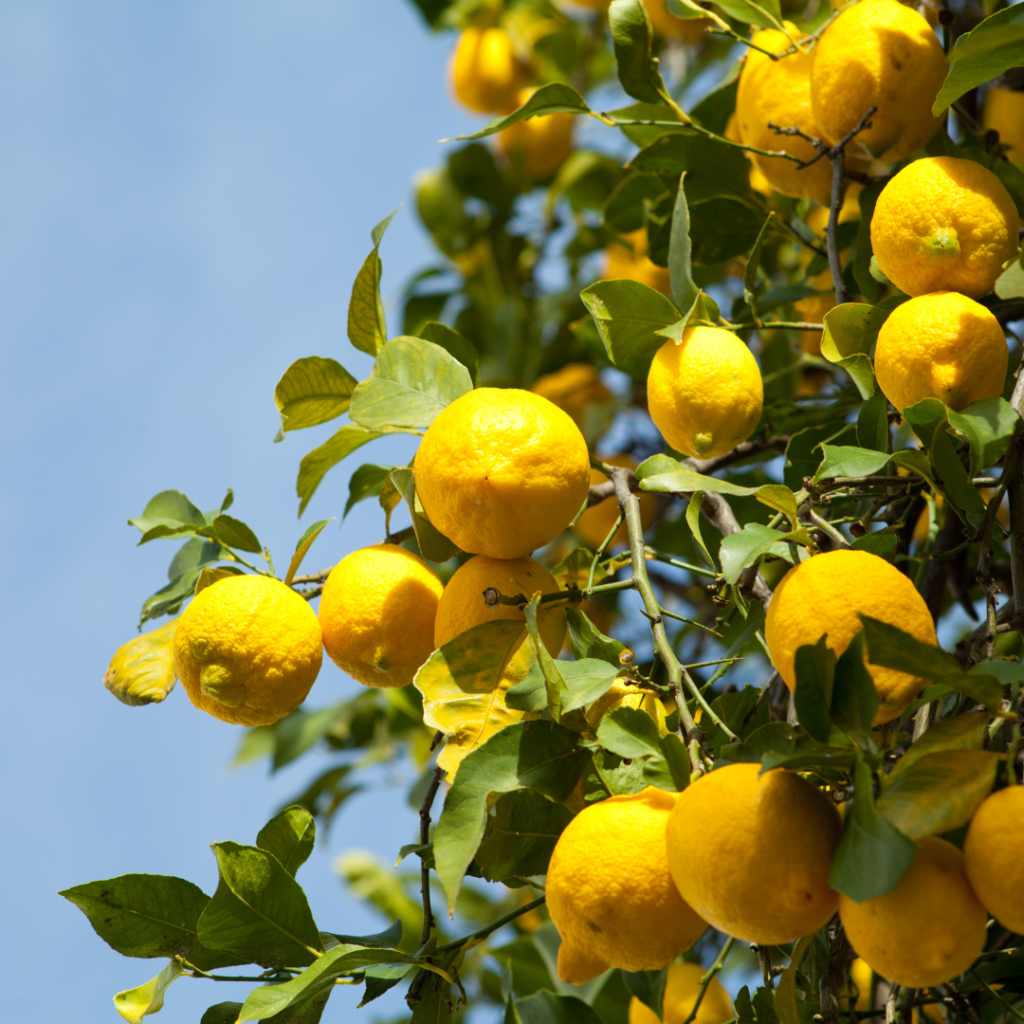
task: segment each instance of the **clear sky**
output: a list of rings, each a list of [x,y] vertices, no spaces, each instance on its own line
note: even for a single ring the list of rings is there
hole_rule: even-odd
[[[277,446],[273,385],[292,359],[313,354],[338,358],[359,378],[370,368],[344,337],[350,284],[370,247],[369,229],[409,196],[412,174],[440,160],[438,141],[474,124],[447,99],[443,74],[451,39],[430,37],[408,0],[173,0],[6,0],[0,7],[0,369],[7,424],[0,437],[3,495],[0,512],[9,578],[0,592],[4,701],[0,862],[5,1020],[86,1024],[117,1021],[111,997],[157,974],[162,962],[125,959],[108,948],[57,889],[131,871],[181,874],[211,892],[217,879],[210,841],[250,841],[275,808],[314,774],[310,757],[271,780],[262,766],[231,773],[227,766],[242,731],[195,712],[179,690],[160,706],[128,709],[105,692],[101,678],[113,650],[133,635],[141,601],[163,583],[173,543],[134,547],[138,535],[124,523],[161,489],[179,488],[209,509],[233,486],[237,512],[285,562],[305,524],[341,512],[352,465],[331,472],[300,524],[293,484],[300,456],[331,433],[331,425],[293,435]],[[340,849],[368,846],[387,859],[414,834],[415,820],[399,794],[352,799],[300,875],[322,927],[353,933],[377,928],[377,919],[349,899],[329,868]],[[432,257],[409,206],[390,227],[383,249],[386,295]],[[355,547],[381,540],[384,521],[370,501],[317,541],[310,568],[327,566]],[[245,992],[184,979],[173,985],[157,1022],[197,1024],[204,1007]],[[357,686],[326,664],[310,702],[323,707]],[[411,455],[408,438],[374,445],[371,460],[398,463]],[[353,994],[338,992],[324,1020],[356,1019]],[[399,1000],[380,1007],[392,1016],[402,1011]]]

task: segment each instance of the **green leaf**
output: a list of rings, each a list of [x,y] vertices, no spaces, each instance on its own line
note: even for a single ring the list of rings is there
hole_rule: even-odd
[[[980,712],[970,712],[937,722],[909,747],[896,763],[887,780],[890,784],[920,758],[927,754],[955,750],[981,750],[990,716]]]
[[[349,485],[349,496],[344,509],[343,518],[347,516],[348,512],[358,503],[368,498],[379,496],[391,473],[396,467],[371,464],[364,464],[355,470],[350,478]]]
[[[725,132],[730,118],[735,111],[738,88],[738,75],[734,75],[695,104],[690,111],[692,117],[706,128],[722,136]],[[695,9],[689,17],[706,17],[706,11],[698,7],[699,15]]]
[[[668,196],[668,189],[657,175],[632,172],[625,177],[608,196],[603,207],[603,217],[605,225],[614,232],[629,233],[644,227],[644,213],[646,203],[650,202],[652,206]]]
[[[182,603],[185,599],[192,596],[197,582],[200,576],[200,570],[190,570],[173,580],[166,586],[145,600],[141,609],[139,626],[150,619],[154,619],[164,614],[171,614],[179,611]]]
[[[318,1024],[331,992],[327,992],[320,997],[291,1010],[285,1010],[269,1019],[269,1024]],[[236,1002],[224,1002],[210,1007],[203,1016],[199,1024],[235,1024],[244,1004]]]
[[[206,517],[184,494],[176,490],[167,490],[156,495],[147,504],[141,516],[128,520],[128,524],[137,528],[143,535],[139,542],[140,545],[154,539],[191,532],[197,527],[206,526]]]
[[[348,424],[342,427],[323,444],[306,455],[301,461],[296,486],[297,495],[300,499],[299,515],[301,516],[326,473],[348,455],[367,442],[382,436],[384,432],[371,431],[354,424]]]
[[[823,744],[828,744],[832,729],[831,707],[836,661],[834,652],[827,646],[827,635],[821,637],[815,645],[802,645],[796,652],[794,661],[796,680],[794,695],[794,705],[799,723],[809,736]]]
[[[664,1008],[665,985],[667,978],[667,969],[651,970],[633,972],[622,971],[622,975],[625,985],[630,994],[640,1001],[661,1020]]]
[[[769,213],[763,224],[748,258],[743,277],[744,289],[744,300],[750,308],[753,318],[757,321],[758,316],[755,296],[757,279],[757,272],[764,243],[771,227],[775,216],[774,211]]]
[[[797,973],[804,956],[814,940],[814,936],[805,936],[796,943],[789,962],[779,979],[774,1001],[774,1006],[779,1024],[802,1024],[797,1002]]]
[[[778,0],[766,0],[762,3],[756,3],[751,0],[725,0],[716,4],[729,15],[744,23],[764,28],[770,27],[779,28],[781,24],[781,14]],[[668,8],[675,15],[682,18],[708,17],[708,11],[692,0],[668,0]]]
[[[566,681],[563,677],[559,667],[560,663],[555,661],[547,649],[540,634],[537,621],[537,616],[541,594],[537,593],[532,596],[525,609],[525,619],[535,655],[546,683],[547,705],[555,722],[561,722],[563,710],[562,702],[567,690]]]
[[[329,519],[319,521],[311,525],[303,534],[297,543],[295,552],[291,560],[284,582],[286,586],[290,586],[295,577],[302,562],[312,545],[326,526],[333,521],[333,517]]]
[[[506,706],[511,709],[526,712],[540,712],[548,708],[547,683],[539,663],[534,662],[525,677],[506,691],[505,698]]]
[[[281,431],[277,439],[283,439],[285,432],[309,427],[329,421],[347,411],[352,393],[358,381],[333,359],[313,356],[300,359],[290,365],[275,387],[274,400],[281,418]]]
[[[855,740],[863,749],[873,749],[871,730],[879,706],[879,697],[872,678],[865,665],[864,652],[864,632],[859,630],[836,663],[830,710],[831,717],[837,727]]]
[[[510,725],[494,735],[480,747],[467,755],[446,797],[434,839],[435,868],[448,897],[449,908],[453,910],[465,873],[485,833],[488,801],[492,796],[527,788],[536,790],[557,801],[563,801],[575,786],[589,755],[577,746],[577,734],[552,722],[532,721]]]
[[[555,803],[539,793],[529,790],[524,790],[502,796],[496,804],[490,832],[476,854],[476,859],[486,879],[493,881],[507,879],[512,876],[527,877],[546,874],[550,857],[559,836],[574,815],[562,804]]]
[[[593,318],[612,364],[619,365],[631,360],[647,362],[666,341],[655,332],[679,321],[680,315],[675,306],[659,292],[643,283],[625,279],[598,281],[583,290],[580,297]]]
[[[892,890],[913,861],[916,851],[916,845],[882,817],[874,803],[872,772],[858,753],[854,765],[854,793],[852,805],[847,812],[842,835],[833,857],[829,874],[829,885],[858,903]]]
[[[708,568],[717,573],[718,569],[702,537],[700,521],[700,515],[704,499],[704,490],[695,490],[690,498],[685,515],[685,520],[691,532],[693,546],[697,556]]]
[[[243,955],[250,961],[268,967],[304,965],[313,962],[323,951],[321,939],[302,889],[276,857],[259,848],[225,842],[212,845],[220,873],[218,888],[199,920],[198,931],[204,945]]]
[[[684,171],[680,178],[672,220],[669,248],[669,267],[672,293],[675,304],[680,310],[691,310],[701,292],[693,282],[690,259],[691,250],[689,228],[689,215],[684,187],[686,175]]]
[[[653,31],[645,6],[638,0],[614,0],[608,11],[608,15],[619,81],[627,94],[640,101],[650,103],[664,102],[666,91],[658,66],[658,60],[652,56]]]
[[[690,236],[696,246],[700,239],[695,223],[697,206],[714,199],[750,201],[752,195],[749,183],[749,165],[741,150],[732,145],[697,134],[690,129],[662,135],[646,146],[630,161],[629,169],[659,176],[673,188],[683,172],[687,173],[686,184],[690,218]],[[762,225],[761,213],[748,208],[753,225],[751,238],[739,252],[748,252]],[[702,216],[702,222],[710,219]]]
[[[984,511],[985,505],[976,488],[972,485],[970,477],[962,462],[949,432],[943,429],[934,435],[929,454],[935,470],[935,480],[955,509],[969,512],[980,513]]]
[[[790,542],[808,545],[809,537],[804,527],[786,534],[757,523],[748,523],[739,531],[723,539],[719,549],[722,572],[727,582],[735,584],[745,569],[756,564],[763,555],[770,554],[791,562],[794,557],[789,547]]]
[[[966,824],[992,789],[1000,756],[990,750],[940,750],[922,755],[890,781],[876,806],[883,816],[904,835],[913,840],[954,830]]]
[[[474,133],[441,141],[472,141],[497,133],[524,119],[557,113],[580,114],[591,114],[592,112],[578,91],[570,86],[562,83],[549,83],[538,88],[524,105],[508,115],[496,117],[482,129]]]
[[[226,566],[217,568],[205,567],[201,570],[195,585],[194,593],[197,594],[212,584],[230,576],[237,575],[244,575],[245,571],[236,566]]]
[[[380,284],[382,273],[382,264],[378,254],[379,246],[388,225],[398,211],[397,209],[372,230],[373,248],[365,260],[353,285],[348,313],[347,334],[354,347],[373,356],[377,355],[387,342],[387,331],[384,310],[380,295]]]
[[[168,579],[172,581],[189,570],[199,569],[220,560],[223,556],[223,550],[220,544],[201,537],[196,537],[187,541],[178,551],[172,561],[168,570]]]
[[[950,426],[969,441],[970,446],[972,475],[978,475],[984,470],[994,465],[1007,451],[1019,419],[1011,404],[999,396],[975,402],[958,412],[951,409],[947,415]]]
[[[181,964],[171,961],[157,976],[146,983],[133,989],[119,992],[114,997],[115,1008],[122,1018],[130,1024],[141,1024],[144,1016],[156,1013],[163,1007],[165,993],[170,984],[183,973],[184,969]]]
[[[213,521],[212,526],[220,543],[228,547],[247,552],[258,554],[262,552],[262,547],[257,537],[248,525],[240,520],[224,514],[219,514]]]
[[[393,470],[389,477],[403,497],[408,508],[422,557],[429,561],[445,562],[459,551],[455,544],[437,530],[428,520],[415,491],[415,483],[413,470],[404,467]]]
[[[762,212],[751,208],[746,199],[738,199],[731,196],[717,196],[703,202],[691,197],[690,214],[690,230],[693,241],[692,261],[707,267],[746,254],[755,243],[762,226]]]
[[[893,458],[888,452],[857,447],[821,444],[824,457],[813,477],[815,482],[828,479],[851,477],[857,478],[875,475],[881,473]]]
[[[378,356],[370,377],[358,385],[353,393],[350,414],[353,421],[366,429],[419,431],[427,428],[439,412],[456,399],[472,389],[472,382],[467,369],[442,347],[418,338],[400,337],[386,344]]]
[[[294,805],[287,808],[274,817],[258,834],[256,845],[261,849],[273,854],[289,874],[294,877],[299,867],[307,860],[313,849],[316,831],[315,820],[306,808]]]
[[[131,706],[162,702],[174,687],[176,681],[173,660],[173,640],[178,620],[176,618],[157,629],[133,638],[116,651],[104,675],[104,685],[121,702]]]
[[[577,660],[590,659],[599,659],[617,668],[620,664],[619,657],[626,648],[622,643],[603,634],[580,609],[568,607],[566,611],[570,645],[573,655]]]
[[[747,611],[746,619],[743,628],[730,645],[725,655],[725,661],[716,667],[712,675],[704,685],[705,689],[709,688],[730,669],[731,663],[727,660],[740,656],[749,645],[762,634],[765,622],[765,613],[764,606],[757,602],[752,602]]]
[[[821,353],[825,359],[841,367],[848,372],[864,398],[870,398],[875,389],[873,372],[868,354],[876,339],[878,332],[888,315],[888,311],[878,307],[860,303],[844,303],[828,311],[824,317],[824,329],[821,342]]]
[[[1024,263],[1019,259],[1015,259],[1001,274],[995,284],[994,289],[997,296],[1002,299],[1024,298]]]
[[[603,716],[598,727],[597,741],[605,749],[623,758],[636,758],[661,754],[660,738],[655,720],[646,711],[636,708],[623,707]]]
[[[429,321],[420,328],[418,336],[446,350],[459,362],[468,369],[474,388],[477,382],[479,357],[476,349],[471,342],[457,331],[441,323],[434,321]]]
[[[858,413],[856,429],[858,443],[863,448],[884,452],[889,450],[888,402],[881,388],[877,390],[863,402]]]
[[[562,712],[566,713],[589,704],[601,698],[608,690],[617,677],[619,669],[605,660],[590,658],[582,658],[575,661],[558,661],[558,665],[566,687],[562,700]]]
[[[998,77],[1011,68],[1024,66],[1024,9],[1015,5],[989,16],[972,30],[959,37],[949,54],[949,71],[932,107],[932,114],[937,117],[959,98],[972,89]]]

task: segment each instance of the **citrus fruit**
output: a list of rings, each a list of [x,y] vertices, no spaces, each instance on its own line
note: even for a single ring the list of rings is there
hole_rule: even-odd
[[[443,587],[437,575],[420,557],[397,545],[381,544],[354,551],[339,562],[328,576],[320,599],[319,616],[326,652],[339,667],[364,685],[394,689],[411,683],[416,672],[434,650],[434,623]]]
[[[645,1004],[635,996],[631,999],[628,1010],[628,1024],[683,1024],[690,1016],[701,986],[701,980],[708,971],[698,963],[687,962],[671,964],[668,968],[660,1018]],[[715,976],[709,983],[694,1019],[695,1024],[724,1024],[735,1016],[728,994]]]
[[[715,927],[743,941],[764,944],[786,943],[816,931],[827,922],[836,909],[837,895],[828,885],[828,871],[841,828],[839,815],[827,797],[795,773],[781,768],[762,773],[760,764],[732,764],[700,777],[682,792],[667,825],[668,860],[672,876],[684,900]]]
[[[582,513],[574,525],[574,530],[591,549],[596,550],[609,534],[619,515],[618,501],[613,495]],[[653,494],[641,493],[639,497],[641,525],[645,531],[652,525],[657,512],[657,500]],[[637,461],[626,454],[607,457],[600,456],[602,461],[618,467],[636,469]],[[609,547],[628,545],[628,531],[624,520],[615,533]],[[592,468],[590,472],[590,486],[607,482],[608,477],[599,470]]]
[[[856,952],[880,975],[898,984],[921,989],[941,984],[964,972],[985,946],[987,914],[971,886],[964,867],[964,855],[950,843],[934,836],[921,839],[913,862],[892,891],[858,903],[843,894],[839,899],[839,913],[847,935]]]
[[[318,675],[322,659],[321,631],[316,615],[302,597],[276,579],[260,575],[239,575],[222,578],[199,592],[180,617],[174,636],[174,669],[194,706],[225,722],[249,726],[273,724],[303,702]]]
[[[963,848],[967,875],[981,902],[1002,926],[1018,934],[1024,933],[1024,786],[1012,785],[990,795],[981,805],[971,821]]]
[[[520,558],[549,542],[573,521],[588,495],[590,466],[586,442],[568,414],[549,401],[531,392],[515,389],[478,388],[461,396],[437,416],[425,434],[416,456],[414,470],[417,491],[429,521],[464,551],[504,559]]]
[[[667,295],[671,292],[670,274],[668,269],[654,264],[648,257],[648,238],[646,229],[642,228],[636,231],[624,235],[622,241],[613,242],[606,249],[606,265],[604,275],[605,279],[624,279],[635,280]]]
[[[821,136],[811,108],[810,79],[812,56],[810,51],[799,52],[774,60],[761,50],[779,54],[791,47],[791,40],[785,33],[776,29],[766,29],[755,33],[748,52],[740,75],[736,106],[739,131],[742,143],[765,149],[789,153],[803,161],[813,160],[817,155],[814,146],[803,138],[776,134],[768,122],[780,127],[795,127],[814,137]],[[801,169],[798,164],[788,159],[751,154],[752,161],[777,191],[789,197],[810,197],[825,205],[830,199],[832,170],[829,160],[820,159],[809,167]],[[793,39],[802,38],[802,34],[792,25],[786,23]]]
[[[539,377],[530,390],[546,398],[568,413],[585,438],[595,437],[604,432],[610,424],[614,403],[612,394],[601,380],[599,368],[589,364],[569,363],[558,370]]]
[[[1009,354],[1003,330],[993,312],[971,299],[952,290],[912,297],[890,313],[878,334],[875,356],[875,372],[879,386],[894,407],[900,411],[926,398],[936,398],[957,411],[978,400],[1001,396],[1006,376]]]
[[[850,965],[849,971],[851,980],[855,987],[856,995],[855,1003],[852,1009],[863,1012],[871,1010],[873,1006],[873,993],[874,973],[870,965],[862,958],[858,957]]]
[[[697,326],[686,329],[679,344],[670,338],[656,353],[648,375],[647,394],[650,415],[667,442],[675,449],[691,457],[702,459],[715,457],[730,451],[752,434],[762,416],[763,388],[759,367],[749,349],[734,333],[721,328]]]
[[[649,787],[637,794],[612,797],[587,807],[574,817],[559,837],[549,863],[546,885],[548,911],[561,937],[556,971],[561,980],[580,986],[613,966],[629,971],[659,970],[691,946],[708,927],[681,898],[669,875],[664,828],[678,795]]]
[[[500,132],[498,138],[502,150],[514,166],[521,170],[526,177],[536,180],[548,178],[558,170],[572,151],[573,116],[564,112],[521,120]],[[525,104],[535,90],[531,89],[521,91],[514,104],[517,108]]]
[[[795,691],[795,653],[800,646],[815,644],[824,635],[829,646],[839,658],[861,627],[859,612],[901,629],[923,643],[938,644],[932,618],[925,603],[909,578],[881,557],[865,551],[843,549],[812,556],[788,571],[776,588],[766,616],[765,637],[773,663],[789,689]],[[881,724],[898,717],[927,681],[893,669],[868,665],[880,701],[874,724]]]
[[[912,297],[944,289],[975,297],[989,293],[1002,271],[1002,264],[1016,253],[1018,246],[1018,215],[1013,200],[997,176],[977,162],[951,157],[929,157],[912,162],[893,177],[879,195],[870,227],[872,246],[880,269],[891,282]]]
[[[445,588],[438,605],[433,637],[435,647],[439,648],[462,633],[481,623],[498,620],[525,621],[524,607],[506,604],[488,607],[484,600],[484,592],[491,588],[506,596],[522,594],[528,598],[538,591],[544,594],[559,592],[558,584],[545,567],[531,558],[526,557],[510,560],[501,560],[479,554],[465,562],[453,575]],[[552,655],[557,655],[566,636],[566,618],[564,607],[548,604],[541,605],[538,615],[538,627],[546,647]]]
[[[470,27],[463,32],[452,55],[450,66],[451,82],[456,99],[469,109],[479,113],[503,113],[515,108],[523,74],[509,36],[499,28]]]
[[[1009,159],[1018,164],[1024,164],[1024,92],[1015,91],[994,85],[989,85],[986,91],[983,112],[983,124],[985,129],[999,131],[999,142],[1012,147],[1005,153]]]
[[[825,30],[814,49],[811,71],[811,97],[814,116],[828,142],[837,143],[854,129],[871,106],[879,108],[870,118],[871,127],[859,133],[846,149],[852,155],[865,151],[870,157],[893,162],[904,159],[923,147],[938,131],[942,119],[931,116],[931,107],[948,71],[947,59],[932,29],[920,13],[894,0],[870,0],[845,8]]]
[[[668,712],[661,700],[653,693],[617,679],[605,694],[588,707],[585,718],[592,731],[596,730],[603,716],[621,708],[643,709],[656,721],[660,735],[666,735],[667,731],[666,721]]]
[[[666,0],[642,0],[655,33],[665,38],[679,38],[691,45],[701,42],[706,31],[714,25],[709,18],[682,19],[669,12]]]

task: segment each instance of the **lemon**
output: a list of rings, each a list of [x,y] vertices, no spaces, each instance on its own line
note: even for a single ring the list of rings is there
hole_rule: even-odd
[[[525,621],[524,607],[505,604],[488,607],[484,600],[484,592],[491,588],[506,596],[522,594],[528,598],[538,591],[544,594],[559,592],[558,584],[545,567],[529,557],[507,560],[501,560],[480,555],[470,559],[455,572],[445,588],[438,605],[433,637],[435,647],[439,647],[480,623],[498,620]],[[538,627],[545,645],[552,655],[558,655],[566,634],[566,617],[563,605],[542,604],[538,614]]]
[[[667,442],[675,449],[691,457],[702,459],[715,457],[730,451],[752,434],[761,416],[763,399],[762,379],[756,361],[747,347],[734,333],[720,328],[697,326],[686,329],[679,344],[670,339],[656,353],[648,375],[647,394],[650,415]]]
[[[420,557],[397,545],[381,544],[354,551],[339,562],[328,576],[320,601],[319,614],[326,652],[338,666],[364,685],[394,689],[411,683],[416,672],[433,651],[434,623],[443,587],[436,574]]]
[[[967,875],[981,902],[1003,927],[1020,935],[1024,932],[1024,786],[1012,785],[990,795],[981,805],[971,821],[963,848]]]
[[[655,33],[665,38],[678,38],[691,45],[696,45],[702,41],[707,30],[714,24],[709,18],[685,19],[677,17],[668,10],[666,0],[642,0]]]
[[[637,794],[613,797],[582,809],[561,834],[550,859],[546,884],[547,908],[561,938],[556,971],[562,981],[580,986],[613,966],[630,972],[661,969],[691,946],[708,927],[681,898],[668,871],[665,827],[678,795],[650,787]]]
[[[606,250],[606,265],[604,275],[605,279],[627,279],[637,281],[667,295],[671,292],[670,274],[668,269],[654,264],[648,257],[648,238],[646,229],[642,228],[623,236],[622,242],[613,242]]]
[[[862,958],[858,957],[850,965],[849,974],[857,992],[855,1004],[852,1008],[857,1011],[864,1012],[873,1009],[873,995],[874,973],[870,965]]]
[[[577,519],[574,528],[578,535],[591,549],[596,550],[609,534],[619,515],[618,501],[613,495],[590,507]],[[658,502],[653,494],[643,493],[639,495],[641,524],[645,532],[653,523],[657,512]],[[609,457],[600,457],[602,461],[618,467],[636,469],[636,460],[627,455],[621,454]],[[628,545],[628,531],[624,521],[617,529],[609,547]],[[590,472],[590,486],[607,482],[608,478],[602,471],[592,468]]]
[[[453,91],[458,101],[473,111],[481,113],[505,113],[515,108],[516,100],[522,81],[523,73],[509,36],[499,28],[471,27],[462,32],[450,61],[450,74]]]
[[[913,296],[941,290],[957,291],[974,298],[989,293],[1002,270],[1002,264],[1018,251],[1018,217],[1016,207],[1005,187],[993,173],[974,161],[950,157],[930,157],[914,161],[893,177],[879,195],[870,227],[872,246],[880,269],[899,289]]]
[[[936,398],[957,411],[976,401],[1001,395],[1006,377],[1009,355],[1003,330],[994,314],[984,306],[957,292],[945,291],[915,297],[900,305],[889,315],[878,334],[875,357],[875,372],[879,386],[894,407],[900,411],[928,397]]]
[[[857,953],[879,974],[893,982],[918,989],[943,984],[968,969],[985,945],[987,915],[968,881],[962,854],[950,843],[934,836],[921,839],[913,862],[892,891],[859,903],[841,894],[838,908],[847,936]]]
[[[664,703],[653,693],[617,679],[605,694],[590,705],[586,712],[585,718],[592,731],[596,731],[603,716],[621,708],[641,709],[647,712],[657,723],[659,734],[663,736],[667,734],[666,720],[668,713]]]
[[[585,438],[597,437],[608,428],[615,403],[612,394],[601,380],[599,369],[593,365],[578,363],[569,363],[558,370],[539,377],[530,390],[546,398],[568,413]]]
[[[768,126],[769,122],[780,127],[796,127],[814,137],[822,136],[811,109],[810,77],[812,56],[810,51],[799,52],[774,60],[760,49],[777,55],[790,47],[791,41],[783,31],[767,29],[756,33],[750,42],[752,47],[747,53],[738,86],[736,112],[741,142],[764,149],[787,152],[803,161],[813,160],[818,155],[812,144],[801,137],[778,135]],[[831,189],[831,163],[823,158],[804,170],[786,158],[750,154],[755,166],[778,192],[789,197],[809,197],[828,205]],[[793,39],[803,38],[793,25],[786,23]]]
[[[228,576],[201,590],[180,617],[174,636],[174,669],[194,706],[225,722],[250,726],[273,724],[303,702],[318,675],[322,659],[321,630],[315,614],[304,599],[276,579],[259,575]]]
[[[701,980],[707,972],[700,964],[688,962],[671,964],[668,969],[662,1006],[662,1015],[660,1020],[649,1007],[634,996],[629,1003],[627,1024],[683,1024],[691,1013],[701,986]],[[709,983],[694,1019],[695,1024],[723,1024],[734,1017],[731,1000],[716,976]]]
[[[894,0],[869,0],[846,8],[829,25],[814,48],[811,75],[811,95],[814,117],[828,141],[836,143],[856,127],[871,105],[878,108],[870,119],[872,127],[859,133],[846,150],[852,155],[866,151],[868,157],[894,162],[906,158],[924,146],[937,133],[942,119],[933,117],[930,110],[949,68],[943,50],[924,16]]]
[[[429,521],[464,551],[504,559],[520,558],[549,542],[570,524],[586,499],[589,488],[589,456],[583,436],[568,414],[537,394],[517,389],[478,388],[461,396],[436,417],[424,437],[413,465],[417,491]]]
[[[1006,153],[1007,157],[1019,165],[1024,165],[1024,92],[1015,91],[990,84],[986,91],[983,113],[983,124],[986,129],[999,131],[999,142],[1011,147]]]
[[[827,797],[795,773],[780,768],[761,774],[760,764],[732,764],[713,771],[690,784],[680,796],[667,825],[668,860],[672,876],[684,900],[719,930],[745,941],[761,944],[787,943],[815,931],[827,922],[837,907],[837,894],[827,885],[830,862],[841,831],[840,817]]]
[[[572,151],[573,116],[564,112],[521,120],[500,132],[497,138],[502,150],[514,166],[520,169],[526,177],[535,180],[546,179],[556,172]],[[514,104],[517,108],[525,104],[535,90],[522,90]]]
[[[788,571],[776,588],[766,616],[765,638],[774,665],[791,691],[795,690],[795,653],[800,646],[816,644],[823,635],[838,658],[861,628],[859,612],[897,627],[923,643],[938,644],[933,621],[925,602],[908,577],[877,555],[859,550],[838,550],[813,556]],[[879,707],[873,724],[878,725],[898,717],[928,681],[890,668],[868,665],[879,696]]]

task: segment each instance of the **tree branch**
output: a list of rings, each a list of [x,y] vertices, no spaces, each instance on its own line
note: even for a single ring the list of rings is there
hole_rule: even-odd
[[[419,812],[420,822],[420,844],[426,846],[430,840],[431,808],[445,771],[436,767]],[[426,945],[434,926],[430,893],[429,869],[425,857],[421,856],[421,891],[423,910],[423,926],[420,947]]]

